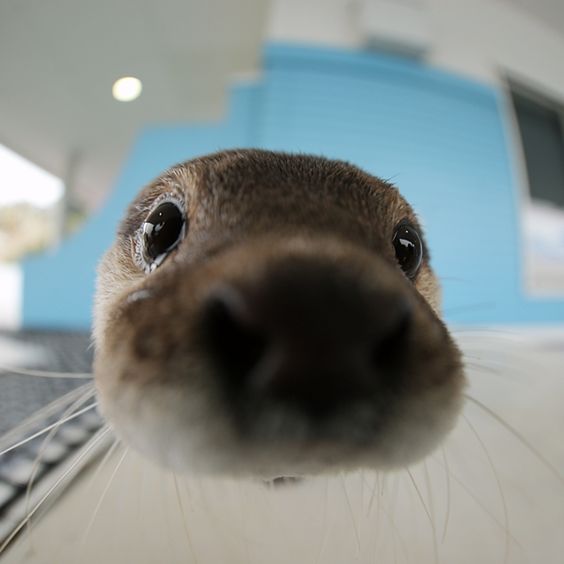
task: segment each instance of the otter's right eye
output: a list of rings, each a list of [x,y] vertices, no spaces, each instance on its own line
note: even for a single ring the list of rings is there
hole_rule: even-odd
[[[157,206],[149,215],[142,226],[142,243],[143,247],[142,254],[147,266],[147,270],[151,271],[158,267],[164,260],[170,251],[172,251],[180,242],[184,236],[185,230],[185,223],[184,213],[176,203],[170,201],[166,201]]]
[[[418,272],[422,262],[423,256],[423,247],[421,239],[414,227],[404,222],[397,228],[393,238],[393,243],[397,261],[407,277],[413,280]]]

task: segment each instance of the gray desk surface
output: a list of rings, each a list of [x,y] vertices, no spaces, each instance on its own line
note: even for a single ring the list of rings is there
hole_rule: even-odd
[[[0,542],[21,519],[24,508],[18,509],[25,495],[27,484],[35,467],[37,472],[35,482],[39,485],[57,472],[53,472],[91,437],[101,427],[101,418],[93,409],[61,426],[49,441],[49,448],[44,447],[45,435],[38,437],[15,449],[0,455]],[[82,379],[41,377],[11,373],[7,370],[0,370],[0,452],[21,440],[46,427],[57,422],[78,396],[61,407],[47,413],[36,421],[31,423],[30,418],[59,398],[76,389],[78,394],[83,395],[78,389],[91,381]],[[0,367],[4,367],[74,373],[86,373],[91,371],[92,353],[89,333],[38,331],[11,332],[2,331],[0,335]],[[26,428],[19,429],[24,423]]]

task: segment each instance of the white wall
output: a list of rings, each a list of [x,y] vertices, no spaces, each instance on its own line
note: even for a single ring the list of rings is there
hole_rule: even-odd
[[[17,264],[6,264],[0,263],[0,329],[17,329],[21,327],[22,299],[23,279],[21,269]]]
[[[354,49],[371,46],[397,49],[403,44],[405,49],[433,66],[489,84],[506,92],[510,80],[564,105],[564,25],[560,33],[558,23],[564,21],[564,7],[536,0],[511,0],[307,0],[272,0],[267,40],[348,48]],[[557,263],[558,276],[549,275],[539,265],[542,260],[534,251],[534,241],[543,234],[532,229],[528,217],[537,215],[529,194],[526,168],[516,120],[511,104],[506,104],[507,131],[515,156],[515,179],[521,200],[520,211],[523,228],[521,234],[523,244],[521,249],[523,269],[521,282],[528,295],[547,295],[564,295],[563,277],[564,263]]]
[[[564,100],[564,32],[560,34],[530,13],[508,2],[500,0],[308,0],[273,0],[266,38],[271,41],[286,41],[352,48],[367,45],[366,27],[396,27],[398,34],[406,33],[406,27],[399,26],[398,19],[402,20],[402,10],[409,8],[416,17],[409,20],[413,35],[428,38],[424,59],[436,66],[483,81],[497,85],[501,84],[503,75],[528,83],[547,94]],[[379,21],[368,22],[367,17],[376,18],[379,13]]]

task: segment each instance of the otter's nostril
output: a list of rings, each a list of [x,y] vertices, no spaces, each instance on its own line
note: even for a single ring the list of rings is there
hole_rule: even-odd
[[[412,301],[402,294],[369,291],[354,279],[350,281],[341,271],[325,270],[322,265],[306,263],[296,272],[290,268],[272,273],[259,284],[260,289],[239,288],[229,284],[223,284],[207,296],[203,304],[201,330],[207,357],[213,364],[219,383],[230,399],[240,399],[241,403],[232,403],[235,414],[246,416],[245,406],[286,406],[319,421],[402,385],[405,363],[411,353],[410,338],[414,314]]]
[[[387,304],[386,311],[386,322],[381,324],[377,337],[373,343],[372,354],[372,364],[378,369],[387,368],[390,373],[390,367],[401,365],[403,358],[408,354],[409,344],[409,330],[411,326],[413,318],[412,306],[408,300],[402,297],[397,297],[392,302]]]
[[[233,288],[229,287],[220,289],[209,296],[205,303],[202,324],[204,339],[212,359],[219,367],[222,374],[227,374],[232,383],[238,387],[246,381],[249,375],[262,357],[266,347],[266,340],[259,330],[253,327],[248,317],[243,297]]]

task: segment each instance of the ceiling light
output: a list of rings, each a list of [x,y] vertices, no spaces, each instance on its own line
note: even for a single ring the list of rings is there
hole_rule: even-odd
[[[127,102],[135,100],[141,94],[142,88],[142,83],[138,78],[127,76],[129,77],[123,77],[119,79],[113,84],[112,91],[113,96],[117,101]]]

